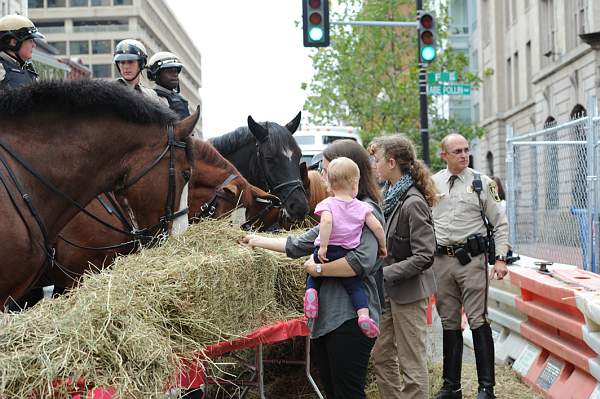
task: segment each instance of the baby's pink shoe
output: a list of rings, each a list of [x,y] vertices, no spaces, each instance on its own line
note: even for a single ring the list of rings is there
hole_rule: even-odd
[[[313,288],[310,288],[306,290],[304,298],[304,312],[306,317],[312,319],[317,318],[318,314],[318,294],[317,290]]]
[[[377,337],[380,333],[379,327],[377,325],[374,320],[367,316],[360,316],[358,319],[358,323],[361,330],[368,338],[373,338]]]

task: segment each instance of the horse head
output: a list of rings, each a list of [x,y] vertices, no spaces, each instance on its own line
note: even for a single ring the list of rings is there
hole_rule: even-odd
[[[158,148],[163,151],[153,150],[158,154],[151,163],[135,165],[129,173],[126,181],[115,191],[118,201],[129,211],[134,227],[145,236],[152,236],[159,232],[177,234],[184,231],[188,225],[188,183],[191,177],[194,164],[193,141],[191,134],[199,118],[200,113],[199,106],[193,114],[171,126],[167,127],[164,137]]]
[[[246,218],[264,227],[268,227],[275,222],[268,219],[267,207],[280,204],[278,198],[250,184],[230,162],[225,159],[210,143],[196,138],[193,142],[194,160],[194,173],[190,182],[189,199],[190,217],[194,218],[207,217],[213,217],[217,218],[226,216],[239,207],[244,207],[246,211]]]
[[[301,154],[301,150],[292,136],[299,126],[301,114],[300,112],[294,119],[284,126],[272,122],[256,123],[252,117],[248,115],[248,128],[256,140],[256,154],[255,161],[256,171],[261,171],[262,175],[261,179],[263,184],[258,186],[266,190],[280,199],[285,217],[292,220],[302,220],[308,215],[308,204],[299,166]]]

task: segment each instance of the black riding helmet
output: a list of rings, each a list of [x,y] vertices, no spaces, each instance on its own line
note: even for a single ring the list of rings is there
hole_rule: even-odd
[[[12,14],[0,18],[0,51],[4,51],[8,50],[18,52],[22,44],[25,40],[37,38],[44,39],[43,35],[39,33],[33,22],[26,17],[20,15]],[[10,45],[10,40],[15,39],[17,43],[13,46]]]
[[[140,41],[132,39],[126,39],[119,42],[116,46],[113,55],[113,61],[120,73],[120,70],[118,62],[121,61],[138,61],[140,69],[137,75],[146,67],[147,61],[147,52],[145,47]]]

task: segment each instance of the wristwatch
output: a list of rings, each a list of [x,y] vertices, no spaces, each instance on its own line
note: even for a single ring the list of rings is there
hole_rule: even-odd
[[[322,274],[322,265],[320,264],[316,264],[316,268],[315,268],[317,273],[320,275]]]
[[[495,260],[505,262],[506,264],[506,256],[502,255],[497,255]]]

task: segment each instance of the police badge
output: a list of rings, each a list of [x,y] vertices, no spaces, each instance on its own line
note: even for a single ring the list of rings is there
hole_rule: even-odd
[[[501,200],[498,193],[498,187],[495,181],[491,181],[488,186],[488,187],[490,194],[494,200],[494,201],[499,202],[501,202]]]

